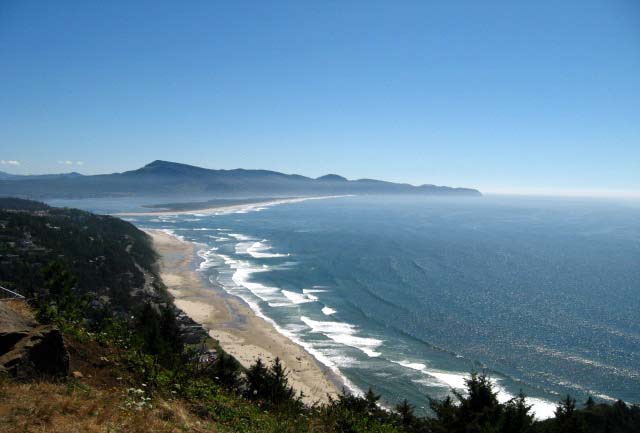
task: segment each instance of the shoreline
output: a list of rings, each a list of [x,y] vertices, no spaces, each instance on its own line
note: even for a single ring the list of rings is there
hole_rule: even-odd
[[[182,240],[163,231],[149,229],[144,231],[152,238],[154,247],[160,257],[160,276],[174,300],[175,305],[193,320],[203,326],[211,337],[219,342],[220,346],[247,368],[259,357],[268,365],[278,356],[289,373],[289,382],[296,392],[302,391],[304,395],[303,401],[309,404],[328,401],[327,395],[337,396],[345,385],[341,379],[327,367],[321,364],[304,348],[277,331],[271,323],[255,314],[242,299],[226,293],[222,287],[207,281],[195,269],[196,247],[194,243]]]
[[[136,212],[124,212],[112,214],[115,216],[159,216],[182,215],[192,215],[194,214],[209,215],[251,210],[255,208],[272,206],[282,204],[297,203],[310,200],[317,200],[337,198],[350,197],[354,195],[332,195],[330,196],[314,196],[276,199],[251,202],[229,205],[208,206],[200,209],[178,210],[164,210]]]

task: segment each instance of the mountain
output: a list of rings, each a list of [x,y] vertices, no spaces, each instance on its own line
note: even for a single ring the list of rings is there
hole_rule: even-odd
[[[339,182],[348,181],[346,178],[336,174],[328,174],[317,178],[316,180],[325,181],[334,181]]]
[[[11,174],[3,171],[0,171],[0,181],[3,180],[9,180],[16,179],[21,177],[23,176]]]
[[[0,181],[5,180],[42,180],[46,179],[69,178],[82,177],[83,175],[79,173],[75,172],[54,174],[34,175],[21,175],[11,174],[6,172],[0,171]]]
[[[157,160],[138,169],[119,173],[85,176],[74,173],[63,175],[20,176],[6,178],[0,177],[0,196],[16,196],[36,198],[54,198],[58,197],[73,198],[104,196],[114,196],[187,195],[250,196],[353,194],[402,194],[480,196],[480,192],[474,189],[429,185],[414,186],[409,184],[401,184],[371,179],[348,180],[342,176],[331,174],[315,179],[299,175],[289,174],[266,170],[248,170],[244,169],[216,170],[171,162]]]

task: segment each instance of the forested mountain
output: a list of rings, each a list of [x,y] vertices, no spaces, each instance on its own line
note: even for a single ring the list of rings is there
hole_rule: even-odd
[[[17,196],[29,198],[118,196],[163,195],[251,195],[255,196],[274,195],[376,194],[411,194],[434,195],[479,196],[480,192],[474,189],[429,185],[414,186],[371,179],[348,180],[335,174],[326,175],[315,179],[299,175],[285,174],[273,171],[236,169],[232,170],[214,170],[166,161],[155,161],[139,169],[120,173],[86,176],[76,174],[58,175],[0,177],[0,196]]]
[[[164,288],[156,272],[156,256],[148,236],[131,224],[115,217],[94,214],[76,209],[50,207],[42,203],[12,198],[0,198],[0,285],[16,291],[28,297],[36,296],[46,285],[47,274],[55,271],[46,269],[54,264],[59,269],[65,269],[74,279],[73,288],[78,296],[89,296],[97,302],[108,304],[118,311],[129,311],[142,301],[164,296]]]

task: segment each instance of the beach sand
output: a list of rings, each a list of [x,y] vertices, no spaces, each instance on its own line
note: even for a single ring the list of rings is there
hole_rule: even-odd
[[[272,325],[258,316],[240,299],[227,293],[221,288],[207,281],[195,269],[195,244],[179,239],[160,230],[146,230],[153,240],[155,248],[161,257],[161,277],[174,299],[176,306],[208,330],[210,336],[218,341],[224,350],[236,358],[243,366],[248,367],[260,358],[268,364],[278,356],[289,371],[289,381],[295,390],[304,392],[306,403],[323,402],[327,401],[327,395],[336,396],[343,387],[337,376],[319,363],[300,346],[276,331]]]
[[[159,210],[139,212],[129,212],[115,213],[116,216],[158,216],[181,215],[191,215],[195,214],[206,215],[225,213],[230,213],[239,211],[244,212],[253,208],[264,207],[282,204],[295,203],[311,200],[317,200],[347,197],[351,197],[354,195],[333,195],[331,196],[315,196],[305,197],[287,198],[259,201],[252,203],[246,203],[230,205],[207,206],[202,208],[197,208],[186,210]]]

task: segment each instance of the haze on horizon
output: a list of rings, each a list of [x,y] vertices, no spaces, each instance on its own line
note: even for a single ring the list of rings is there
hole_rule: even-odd
[[[382,2],[190,2],[185,4],[157,1],[91,3],[79,1],[56,3],[11,0],[0,3],[0,82],[4,83],[0,106],[0,170],[20,175],[77,171],[88,175],[133,170],[158,158],[210,168],[260,168],[315,177],[334,172],[352,179],[373,178],[416,184],[433,184],[477,188],[486,193],[619,196],[640,197],[640,4],[633,1],[544,1],[527,4],[499,1],[426,2],[420,1]]]

